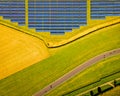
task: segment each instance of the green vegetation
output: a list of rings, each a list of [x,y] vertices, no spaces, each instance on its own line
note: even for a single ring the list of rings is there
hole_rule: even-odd
[[[101,95],[104,96],[120,96],[120,86],[116,87],[109,91]]]
[[[9,20],[4,20],[3,17],[0,17],[0,23],[4,25],[8,26],[14,29],[19,30],[19,31],[35,37],[38,38],[43,41],[46,45],[47,46],[49,47],[58,46],[66,43],[70,40],[68,39],[72,39],[73,40],[86,34],[89,33],[87,29],[92,28],[94,28],[92,27],[99,25],[97,26],[103,25],[103,26],[107,25],[105,24],[106,22],[109,26],[109,23],[113,22],[115,23],[114,21],[118,22],[120,21],[119,18],[120,20],[119,16],[109,16],[105,18],[107,19],[99,20],[91,20],[89,14],[90,14],[89,11],[89,7],[88,9],[88,13],[89,13],[87,17],[89,19],[87,19],[88,21],[87,22],[88,24],[84,26],[80,26],[80,28],[78,28],[72,29],[72,32],[67,32],[63,35],[51,35],[50,32],[36,32],[35,28],[28,28],[27,25],[25,26],[18,26],[18,24],[19,23],[15,22],[14,23]],[[28,23],[27,20],[29,18],[26,18],[26,25]],[[26,1],[27,3],[27,0]],[[85,31],[87,32],[84,32]],[[73,37],[75,38],[72,38]]]
[[[95,88],[91,90],[90,88],[91,91],[89,91],[86,93],[80,96],[97,96],[101,94],[102,92],[102,94],[108,91],[109,91],[114,88],[112,84],[111,86],[111,82],[106,82],[108,83],[103,84],[100,86],[99,87],[101,89],[101,93],[98,92],[98,87],[95,87]],[[108,96],[109,96],[109,95],[108,94]]]
[[[47,35],[45,39],[45,33],[44,36],[44,40],[46,40],[48,44],[49,47],[56,47],[61,46],[68,43],[73,41],[76,40],[76,39],[88,34],[95,31],[95,30],[99,30],[106,27],[106,26],[110,26],[120,22],[120,18],[108,18],[105,20],[100,20],[102,21],[98,20],[89,20],[89,22],[88,26],[83,26],[85,27],[81,26],[78,30],[78,27],[77,29],[73,29],[73,30],[70,34],[68,33],[67,35],[59,36],[55,36],[57,35],[53,36],[49,35],[50,36]]]
[[[117,79],[116,85],[120,85],[120,78],[118,81]]]
[[[6,95],[9,96],[30,96],[44,87],[66,73],[74,68],[79,65],[91,58],[97,55],[106,51],[111,50],[116,48],[120,48],[120,34],[117,33],[120,32],[119,26],[120,28],[120,24],[118,24],[113,26],[112,26],[98,31],[78,40],[60,48],[55,54],[47,59],[42,61],[27,68],[0,81],[0,94],[4,96]],[[86,77],[89,78],[89,77],[90,76]],[[92,70],[94,70],[93,68]]]
[[[49,93],[48,92],[48,96],[55,96],[56,93],[57,96],[65,94],[69,96],[75,96],[75,95],[88,90],[98,86],[100,86],[100,85],[120,77],[120,72],[118,73],[117,73],[120,69],[118,66],[120,66],[120,55],[116,55],[118,56],[111,57],[96,64],[85,70],[73,78],[72,78],[57,88],[53,90]],[[105,86],[101,88],[103,89],[101,90],[105,90],[106,86]],[[95,93],[97,93],[97,90],[92,91]],[[112,74],[115,73],[117,74]],[[106,77],[107,76],[109,77]]]
[[[102,92],[105,92],[113,88],[113,86],[107,84],[107,85],[101,87]]]

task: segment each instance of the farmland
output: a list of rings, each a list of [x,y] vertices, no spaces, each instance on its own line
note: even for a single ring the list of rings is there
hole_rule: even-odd
[[[76,41],[69,44],[60,48],[55,54],[46,59],[27,68],[8,77],[0,81],[0,90],[2,95],[15,96],[30,96],[47,85],[55,80],[66,73],[74,68],[79,65],[91,58],[101,53],[105,52],[109,50],[115,49],[120,47],[120,34],[117,33],[120,31],[119,26],[120,28],[120,24],[116,24],[116,25],[111,26],[104,29],[99,30],[96,32],[88,35],[83,38],[76,40]],[[76,50],[73,50],[74,49]]]
[[[119,92],[120,86],[116,87],[114,84],[115,79],[117,83],[120,83],[120,54],[116,53],[119,52],[114,50],[120,49],[120,0],[107,0],[103,1],[97,0],[70,0],[70,2],[67,0],[55,0],[51,1],[43,0],[1,0],[0,3],[0,96],[33,96],[31,95],[39,96],[40,94],[35,95],[43,90],[43,95],[48,96],[59,96],[63,95],[68,96],[89,96],[91,89],[93,93],[98,93],[97,87],[99,87],[102,89],[113,88],[113,89],[101,95],[104,96],[119,96]],[[65,76],[69,77],[61,83],[56,84],[56,86],[52,85],[54,83],[58,80]],[[78,74],[68,75],[71,72],[76,73],[78,72],[73,70],[79,67],[79,65],[81,69]],[[44,90],[48,85],[49,90]],[[93,63],[91,64],[85,63],[90,61]],[[103,53],[108,53],[108,57]],[[99,56],[102,56],[102,59],[99,59]],[[96,62],[92,62],[94,58]],[[82,71],[82,66],[84,67]]]
[[[111,57],[101,61],[92,66],[80,73],[78,75],[64,83],[60,86],[57,88],[56,88],[49,93],[48,94],[47,96],[55,96],[55,93],[58,96],[60,96],[64,94],[66,94],[66,96],[74,96],[85,91],[86,90],[88,90],[101,85],[102,84],[103,84],[112,80],[116,79],[120,77],[120,72],[119,72],[120,68],[117,66],[120,66],[120,55],[116,55],[116,56]],[[112,74],[115,73],[117,74]],[[118,73],[116,73],[117,71]],[[113,75],[110,75],[111,74]],[[106,78],[103,78],[104,77]]]
[[[119,96],[120,95],[120,91],[118,90],[120,90],[120,86],[118,87],[117,87],[103,94],[102,96]]]
[[[23,69],[33,64],[38,62],[38,61],[42,60],[47,57],[49,56],[48,50],[47,48],[42,41],[36,38],[31,36],[18,31],[14,29],[9,28],[3,25],[0,25],[0,43],[1,41],[0,46],[1,46],[0,49],[0,79],[2,79],[6,77]]]

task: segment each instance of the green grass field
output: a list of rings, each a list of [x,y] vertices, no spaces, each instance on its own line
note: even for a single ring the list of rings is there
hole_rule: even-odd
[[[101,61],[102,62],[97,63],[94,65],[85,70],[73,78],[72,78],[66,82],[62,84],[62,85],[57,88],[56,88],[47,94],[47,96],[56,96],[54,95],[60,96],[64,94],[66,94],[68,96],[74,96],[80,93],[86,91],[84,90],[88,90],[101,85],[102,84],[106,83],[104,82],[110,82],[108,81],[113,80],[120,77],[120,73],[119,71],[120,71],[120,68],[117,66],[120,66],[120,55],[116,55],[116,56],[111,57]],[[119,73],[114,74],[113,73],[117,72],[118,71]],[[109,77],[104,78],[102,78],[106,76],[107,76]],[[111,74],[113,74],[114,75],[108,76]],[[98,80],[102,79],[101,80],[101,81]],[[97,83],[94,83],[95,82]],[[89,85],[90,84],[92,85]],[[74,90],[76,91],[73,91]]]
[[[104,96],[120,96],[120,86],[117,87],[101,95]]]
[[[13,96],[30,96],[47,85],[55,80],[69,71],[79,65],[91,58],[97,55],[106,51],[111,50],[116,48],[120,48],[120,34],[117,33],[120,32],[119,26],[120,28],[120,24],[118,24],[113,26],[112,26],[98,31],[78,40],[60,48],[56,53],[47,59],[42,61],[27,68],[4,79],[0,81],[0,91],[1,95]]]

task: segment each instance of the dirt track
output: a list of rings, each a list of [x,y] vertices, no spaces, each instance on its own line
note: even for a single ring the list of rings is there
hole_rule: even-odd
[[[71,78],[79,73],[92,65],[93,65],[97,62],[103,60],[105,58],[115,55],[120,54],[120,48],[116,49],[109,51],[106,52],[94,57],[82,64],[72,70],[58,79],[47,86],[45,87],[41,90],[34,94],[33,96],[42,96],[53,89],[61,84]]]

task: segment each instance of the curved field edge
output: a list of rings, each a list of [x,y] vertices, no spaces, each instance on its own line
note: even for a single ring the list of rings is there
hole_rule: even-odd
[[[35,37],[41,40],[46,44],[48,44],[45,41],[42,36],[39,35],[37,32],[35,32],[35,29],[31,29],[26,27],[26,26],[19,26],[17,23],[14,23],[9,20],[4,20],[3,18],[2,19],[0,19],[0,24],[3,25],[23,33],[22,32],[26,34],[31,35],[31,36]],[[47,45],[46,46],[47,46]]]
[[[97,25],[100,25],[106,22],[109,22],[118,18],[120,17],[118,16],[108,16],[104,19],[101,20],[97,19],[99,20],[94,20],[90,19],[90,20],[87,19],[89,22],[88,21],[86,26],[80,26],[80,28],[74,28],[76,29],[73,28],[71,32],[65,32],[65,34],[63,35],[51,35],[47,33],[38,32],[42,37],[43,35],[44,40],[47,40],[45,41],[49,43],[49,46],[56,45],[54,44],[58,45],[59,43],[59,46],[61,42],[64,43],[63,45],[68,44],[67,42],[69,38],[70,39],[73,37],[77,37],[81,36],[81,38],[83,34],[84,36],[84,31],[87,29],[89,29]],[[60,45],[62,46],[62,44]]]
[[[113,56],[105,59],[97,63],[94,64],[96,65],[93,65],[77,75],[61,85],[50,92],[45,96],[55,96],[55,95],[59,96],[63,95],[70,96],[74,96],[78,94],[80,95],[78,96],[82,96],[79,94],[81,93],[88,90],[92,89],[92,88],[100,86],[100,85],[115,79],[120,77],[120,68],[117,66],[120,66],[120,53],[119,55]],[[115,75],[114,73],[118,74],[119,75]],[[109,78],[110,77],[112,78]]]
[[[102,96],[120,96],[120,86],[119,86],[117,87],[116,87],[109,91],[101,95]]]
[[[102,53],[113,49],[120,48],[120,34],[118,34],[120,31],[119,26],[120,28],[120,24],[117,24],[98,31],[98,32],[90,34],[91,35],[86,36],[83,38],[79,39],[76,41],[66,46],[64,46],[52,56],[42,61],[27,68],[4,79],[0,81],[0,90],[2,95],[15,96],[15,95],[24,96],[30,96],[44,87],[60,77],[74,68],[79,65],[91,58],[97,55]]]
[[[32,36],[22,33],[17,30],[15,30],[13,29],[0,24],[0,79],[2,79],[21,70],[22,70],[27,67],[40,61],[48,57],[49,55],[48,49],[47,48],[41,40]]]
[[[0,23],[6,26],[11,27],[15,29],[21,31],[19,32],[23,32],[25,33],[36,37],[40,39],[44,42],[47,47],[52,48],[60,47],[70,43],[89,34],[97,31],[98,30],[103,29],[101,28],[105,28],[111,26],[115,24],[119,24],[120,22],[120,17],[116,17],[113,19],[108,20],[110,19],[106,20],[104,20],[104,22],[96,24],[92,26],[91,25],[90,27],[88,23],[88,29],[87,27],[83,28],[83,30],[80,30],[80,28],[76,29],[78,30],[73,30],[77,32],[77,34],[72,36],[71,37],[64,40],[64,38],[62,41],[58,42],[53,42],[56,40],[54,39],[50,41],[50,42],[45,39],[44,36],[40,35],[39,33],[35,32],[35,29],[34,32],[31,28],[31,31],[29,27],[28,29],[26,26],[21,27],[14,24],[15,23],[11,24],[13,23],[6,21],[8,20],[4,20],[0,19]]]
[[[108,21],[102,22],[104,23],[97,24],[93,26],[89,27],[88,25],[89,28],[87,28],[83,30],[78,30],[77,32],[79,33],[77,34],[76,35],[66,39],[67,40],[62,40],[61,42],[53,43],[54,42],[49,43],[48,41],[48,47],[50,48],[54,48],[63,46],[72,42],[85,36],[91,34],[89,33],[97,32],[97,31],[107,27],[109,27],[113,25],[118,24],[120,23],[120,18],[118,17],[119,18],[112,19]]]

